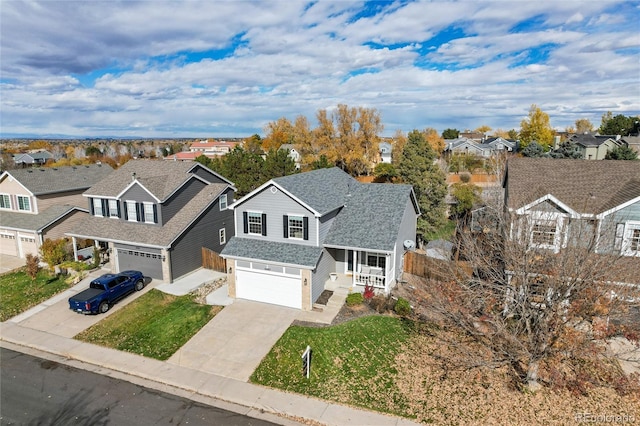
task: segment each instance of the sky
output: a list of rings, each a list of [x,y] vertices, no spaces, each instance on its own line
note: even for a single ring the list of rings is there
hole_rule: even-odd
[[[315,127],[318,110],[332,111],[340,104],[377,110],[384,126],[383,136],[431,127],[441,132],[446,128],[473,129],[486,124],[494,129],[518,129],[533,103],[549,114],[552,126],[561,131],[583,117],[599,127],[603,113],[634,115],[640,114],[640,1],[579,0],[499,1],[302,1],[296,0],[228,1],[36,1],[0,0],[0,137],[102,137],[211,138],[265,136],[265,125],[284,117],[292,121],[301,114]]]

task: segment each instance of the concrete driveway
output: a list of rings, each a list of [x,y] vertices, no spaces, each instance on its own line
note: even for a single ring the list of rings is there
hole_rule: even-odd
[[[16,256],[11,256],[4,254],[0,254],[0,273],[4,273],[21,267],[25,265],[25,259],[20,258]]]
[[[92,279],[108,271],[98,269],[90,274],[78,284],[35,307],[19,315],[8,320],[26,327],[63,337],[71,338],[115,312],[148,291],[153,287],[148,281],[144,289],[139,292],[133,292],[114,304],[107,313],[96,315],[84,315],[75,313],[69,309],[68,298],[87,288]]]
[[[171,363],[246,382],[260,362],[300,312],[296,309],[237,299],[234,303],[226,307],[167,361]]]

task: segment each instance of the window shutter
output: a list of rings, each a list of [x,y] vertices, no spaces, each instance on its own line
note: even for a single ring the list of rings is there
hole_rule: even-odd
[[[93,198],[89,198],[90,215],[93,216],[95,215],[94,207],[93,202],[94,199]]]
[[[157,205],[155,204],[153,204],[153,217],[154,223],[158,223]]]
[[[136,207],[136,219],[139,223],[141,220],[141,213],[142,207],[141,203],[135,203]]]
[[[246,235],[248,232],[248,214],[245,210],[243,213],[243,230]]]
[[[261,223],[262,221],[262,234],[263,236],[267,236],[267,224],[266,219],[267,215],[263,213]]]
[[[287,239],[289,237],[288,232],[288,217],[287,215],[283,215],[283,238]]]
[[[128,220],[128,212],[127,205],[126,201],[123,201],[124,218],[126,220]]]
[[[105,217],[109,217],[110,215],[108,201],[107,199],[102,199],[101,201],[103,213],[104,218]]]
[[[117,212],[117,217],[120,218],[121,216],[121,209],[119,200],[116,200]]]
[[[308,217],[304,216],[306,217],[303,217],[303,238],[304,240],[308,240],[309,238],[309,232],[308,227],[309,229]]]

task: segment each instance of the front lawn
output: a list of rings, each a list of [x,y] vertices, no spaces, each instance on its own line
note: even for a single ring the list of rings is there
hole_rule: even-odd
[[[395,359],[412,331],[413,323],[406,320],[385,316],[367,316],[338,325],[324,328],[315,328],[299,326],[290,327],[263,360],[251,377],[253,382],[281,389],[394,414],[402,414],[405,402],[395,383],[396,374]],[[309,380],[303,377],[301,355],[308,344],[312,349],[312,366]]]
[[[192,295],[178,296],[168,295],[156,289],[152,290],[88,329],[77,335],[75,339],[141,355],[161,360],[166,360],[182,346],[223,308],[194,303]]]
[[[37,275],[34,281],[22,269],[15,272],[11,272],[0,276],[0,295],[1,299],[0,308],[0,321],[4,321],[25,311],[33,307],[70,287],[72,284],[65,283],[65,276],[51,276],[47,270],[40,270]]]

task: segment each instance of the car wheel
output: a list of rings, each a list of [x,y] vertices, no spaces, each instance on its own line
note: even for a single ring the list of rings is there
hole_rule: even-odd
[[[141,291],[145,286],[144,281],[142,280],[140,280],[136,282],[135,286],[135,290],[137,291]]]
[[[99,312],[101,313],[105,313],[109,310],[110,306],[108,302],[107,301],[103,301],[99,306]]]

